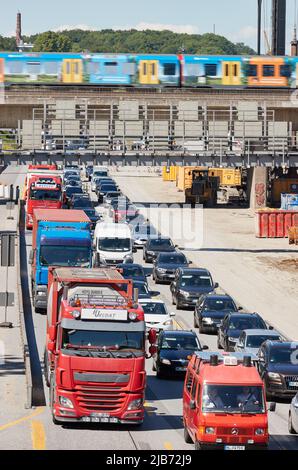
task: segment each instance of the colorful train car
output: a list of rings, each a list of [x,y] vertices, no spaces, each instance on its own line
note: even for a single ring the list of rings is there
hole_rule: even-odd
[[[237,87],[298,88],[298,57],[246,56],[175,55],[133,54],[103,54],[41,53],[13,53],[0,53],[0,83],[12,84],[16,83],[21,84],[31,83],[36,84],[85,84],[105,86],[169,87]]]

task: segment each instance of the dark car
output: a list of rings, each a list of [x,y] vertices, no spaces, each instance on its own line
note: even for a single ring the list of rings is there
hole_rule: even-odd
[[[101,184],[97,190],[96,188],[96,193],[98,198],[98,202],[101,203],[103,202],[103,198],[107,193],[112,192],[118,191],[118,189],[116,185],[111,183],[106,183],[108,184]]]
[[[65,188],[64,193],[65,197],[65,201],[68,206],[70,205],[70,201],[73,195],[76,194],[83,194],[83,190],[81,187],[69,186]]]
[[[287,342],[267,341],[262,344],[259,350],[258,356],[259,360],[258,365],[259,372],[265,386],[267,399],[269,401],[275,397],[284,398],[288,397],[293,398],[298,391],[298,342]]]
[[[149,239],[148,240],[143,249],[143,260],[146,262],[154,262],[154,261],[161,252],[169,253],[174,252],[176,252],[176,247],[173,243],[171,239],[168,237],[153,237]]]
[[[79,209],[84,210],[84,211],[91,221],[91,226],[94,230],[97,223],[101,218],[101,217],[96,211],[94,208],[89,206],[90,207],[86,207],[78,208]]]
[[[172,331],[160,331],[155,353],[153,355],[153,370],[156,371],[157,377],[161,378],[165,376],[184,376],[190,359],[193,354],[198,351],[209,348],[206,346],[202,347],[197,336],[193,331],[174,330]]]
[[[81,180],[80,175],[71,175],[69,176],[65,176],[64,179],[64,186],[71,185],[73,181],[78,182],[76,183],[82,184]]]
[[[92,207],[92,202],[90,199],[88,194],[74,194],[71,198],[70,205],[71,203],[71,208],[74,209],[80,210],[81,209],[88,208]]]
[[[139,264],[128,263],[126,264],[119,264],[117,265],[117,269],[121,269],[122,273],[122,276],[126,279],[130,279],[140,281],[147,283],[147,275],[146,275],[143,267]]]
[[[180,267],[188,267],[191,262],[189,262],[184,254],[179,252],[167,253],[159,253],[153,265],[153,269],[152,276],[156,284],[160,282],[170,282],[174,279],[176,270]]]
[[[235,346],[242,332],[242,331],[252,329],[268,329],[267,325],[260,315],[256,313],[228,313],[224,318],[218,330],[218,336],[217,343],[218,349],[223,349],[226,351],[234,351]]]
[[[178,310],[187,307],[194,307],[200,299],[202,295],[214,291],[214,289],[218,287],[218,284],[213,282],[212,276],[208,270],[200,268],[177,268],[174,279],[172,282],[170,287],[172,295],[172,301]]]
[[[233,299],[228,295],[219,295],[211,293],[212,294],[203,295],[200,300],[200,301],[196,306],[194,314],[194,327],[198,327],[200,333],[217,333],[219,327],[222,321],[227,314],[233,312],[237,312],[240,308],[238,309]]]
[[[133,285],[134,289],[138,289],[138,297],[141,299],[148,299],[160,295],[160,292],[156,291],[151,291],[148,286],[147,281],[143,282],[145,281],[134,280],[133,283]]]

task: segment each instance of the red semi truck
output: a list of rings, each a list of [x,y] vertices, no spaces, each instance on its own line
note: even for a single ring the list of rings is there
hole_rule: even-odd
[[[61,209],[63,204],[62,189],[62,181],[60,176],[52,175],[33,175],[28,182],[28,188],[26,194],[26,229],[32,229],[33,225],[33,211],[38,208],[49,209]]]
[[[146,382],[145,362],[146,354],[144,313],[136,300],[132,280],[124,279],[117,269],[109,268],[83,269],[72,268],[49,268],[46,348],[44,360],[46,381],[50,388],[50,406],[54,423],[71,422],[81,422],[142,424],[144,416],[144,394]],[[153,334],[150,342],[156,341]]]

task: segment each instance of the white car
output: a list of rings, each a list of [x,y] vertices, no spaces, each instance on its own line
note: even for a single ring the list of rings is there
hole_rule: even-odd
[[[290,433],[293,434],[298,434],[298,392],[295,397],[293,399],[291,403],[289,414],[288,427]]]
[[[165,330],[173,330],[174,328],[173,322],[174,312],[169,313],[165,304],[162,300],[152,299],[139,299],[139,303],[144,310],[146,327],[148,329],[154,329],[158,331]]]

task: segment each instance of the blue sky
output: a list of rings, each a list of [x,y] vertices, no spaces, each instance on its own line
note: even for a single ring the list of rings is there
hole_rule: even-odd
[[[23,16],[23,33],[28,34],[45,31],[50,29],[55,30],[63,28],[77,27],[98,29],[109,28],[163,29],[167,28],[180,32],[199,33],[212,32],[214,23],[218,34],[224,35],[233,41],[244,42],[256,48],[256,8],[257,0],[118,0],[9,0],[1,11],[0,22],[0,35],[13,35],[15,30],[16,14],[19,8]],[[292,35],[295,0],[287,0],[288,8],[288,40]],[[263,0],[267,8],[268,23],[271,0]]]

